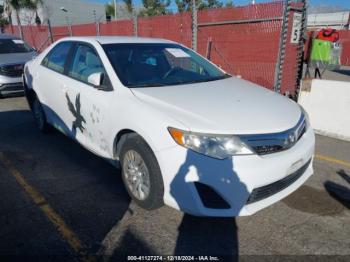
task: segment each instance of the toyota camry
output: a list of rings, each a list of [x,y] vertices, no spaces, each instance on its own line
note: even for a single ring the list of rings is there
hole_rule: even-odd
[[[190,214],[201,216],[231,216],[250,215],[282,199],[297,189],[312,175],[315,138],[306,113],[297,103],[281,95],[247,81],[228,74],[220,68],[190,49],[175,42],[161,39],[128,37],[72,37],[62,39],[54,44],[25,66],[23,81],[27,98],[38,127],[42,132],[48,132],[53,127],[70,137],[98,156],[106,159],[120,168],[123,181],[130,196],[139,206],[149,210],[159,208],[164,204]]]

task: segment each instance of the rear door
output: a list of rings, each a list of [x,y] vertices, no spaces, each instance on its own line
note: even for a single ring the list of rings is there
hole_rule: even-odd
[[[72,128],[65,122],[65,117],[67,109],[66,86],[65,82],[68,77],[64,75],[65,71],[65,67],[69,59],[68,59],[72,51],[73,43],[69,41],[65,42],[62,42],[56,45],[48,54],[44,59],[41,65],[32,77],[34,78],[34,82],[35,90],[42,104],[49,122],[66,134],[71,135]]]

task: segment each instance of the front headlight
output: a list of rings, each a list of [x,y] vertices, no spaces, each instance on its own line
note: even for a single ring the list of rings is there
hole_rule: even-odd
[[[188,132],[181,130],[169,127],[168,129],[172,137],[176,143],[184,147],[204,155],[219,159],[224,159],[230,156],[237,155],[249,155],[254,153],[251,149],[236,136],[203,134],[197,133]]]

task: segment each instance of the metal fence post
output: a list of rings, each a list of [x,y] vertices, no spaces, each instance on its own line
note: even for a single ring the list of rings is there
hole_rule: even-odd
[[[72,36],[73,34],[72,29],[72,25],[69,20],[68,16],[66,16],[66,20],[67,26],[69,32],[69,36]]]
[[[100,36],[100,21],[97,21],[97,36]]]
[[[301,13],[302,11],[302,23],[301,28],[300,37],[298,45],[298,70],[296,82],[296,92],[295,97],[297,101],[299,94],[301,86],[301,81],[303,76],[304,60],[304,51],[307,29],[307,0],[301,0],[302,2]]]
[[[49,34],[49,38],[52,44],[54,41],[52,30],[51,23],[50,19],[49,18],[48,21],[48,26]]]
[[[212,44],[212,37],[209,37],[208,40],[207,44],[206,57],[208,60],[211,60],[211,56]]]
[[[114,20],[117,20],[117,0],[114,0]]]
[[[197,40],[198,28],[197,13],[197,9],[196,0],[192,0],[192,49],[195,51],[197,51]]]
[[[283,66],[285,58],[286,45],[288,30],[289,20],[290,8],[291,0],[285,0],[284,5],[283,17],[282,24],[280,39],[279,47],[279,51],[275,69],[274,90],[275,92],[280,93],[281,87],[282,76]]]
[[[96,10],[93,10],[94,19],[96,28],[96,36],[100,36],[100,28],[99,19],[97,19]]]

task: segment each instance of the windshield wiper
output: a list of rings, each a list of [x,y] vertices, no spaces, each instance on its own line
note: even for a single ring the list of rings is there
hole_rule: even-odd
[[[186,81],[177,83],[178,84],[191,84],[205,82],[215,81],[225,79],[231,77],[231,75],[227,74],[225,74],[225,75],[217,77],[210,78],[204,79],[199,79],[190,81]]]
[[[192,84],[197,83],[214,81],[229,78],[227,77],[232,77],[231,75],[227,74],[217,77],[210,78],[204,79],[199,79],[190,81],[186,81],[170,83],[161,83],[143,84],[131,85],[127,86],[130,88],[134,88],[151,87],[170,86],[177,85],[188,84]]]

